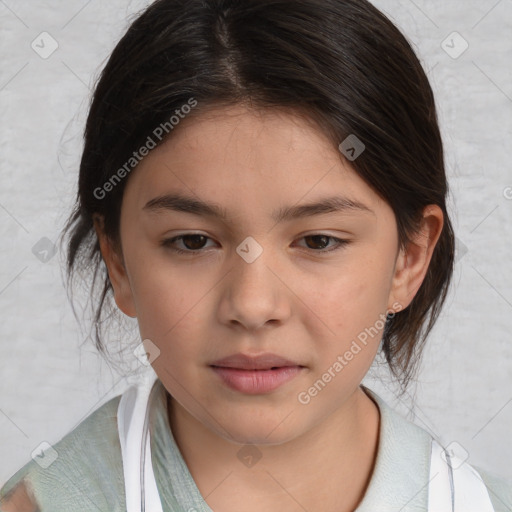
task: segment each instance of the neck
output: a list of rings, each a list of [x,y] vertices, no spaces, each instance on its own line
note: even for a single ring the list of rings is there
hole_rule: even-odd
[[[307,510],[315,510],[321,501],[324,512],[335,510],[339,512],[354,510],[363,497],[372,475],[378,446],[380,419],[378,406],[359,386],[342,406],[324,420],[306,433],[283,444],[252,447],[247,453],[247,465],[242,464],[238,453],[242,446],[220,437],[207,428],[167,394],[169,424],[178,447],[200,492],[211,508],[226,511],[241,509],[249,511],[248,505],[259,511],[264,503],[271,510],[295,510],[291,504],[295,501],[296,510],[300,510],[299,504]],[[251,456],[261,458],[251,466]]]

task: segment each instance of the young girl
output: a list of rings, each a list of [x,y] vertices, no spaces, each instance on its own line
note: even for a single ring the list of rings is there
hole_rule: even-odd
[[[424,430],[399,416],[374,392],[361,384],[380,348],[403,390],[413,377],[425,338],[433,327],[447,293],[454,261],[454,236],[446,207],[447,185],[433,93],[417,57],[396,27],[366,0],[156,0],[138,17],[114,50],[97,85],[87,121],[76,208],[67,224],[69,274],[89,268],[104,287],[97,304],[97,346],[103,351],[101,326],[110,293],[121,312],[137,319],[142,343],[134,353],[151,368],[140,382],[95,411],[63,439],[20,469],[1,489],[1,511],[267,511],[380,512],[393,511],[512,511],[512,488],[503,481],[469,465],[461,455],[443,447]]]

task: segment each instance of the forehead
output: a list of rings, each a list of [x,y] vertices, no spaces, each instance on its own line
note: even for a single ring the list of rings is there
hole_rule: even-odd
[[[236,210],[251,209],[253,214],[264,214],[264,209],[277,216],[276,206],[309,202],[321,196],[341,196],[346,203],[374,205],[381,200],[357,174],[340,152],[317,126],[308,119],[292,112],[269,109],[257,111],[240,106],[215,109],[182,121],[176,132],[141,161],[130,178],[125,191],[128,201],[135,201],[137,209],[142,209],[151,201],[162,195],[179,193],[216,203],[225,213]],[[267,208],[272,204],[272,212]]]

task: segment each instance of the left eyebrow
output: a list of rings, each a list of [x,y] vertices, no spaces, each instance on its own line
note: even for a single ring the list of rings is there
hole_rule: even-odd
[[[334,196],[325,198],[315,202],[306,204],[286,207],[280,209],[273,214],[273,218],[276,222],[289,221],[294,219],[332,213],[346,213],[350,211],[375,214],[369,207],[362,203],[345,197]]]
[[[362,203],[345,197],[334,196],[325,198],[311,203],[284,207],[279,209],[273,213],[272,217],[275,222],[289,221],[295,219],[331,213],[358,212],[375,214],[369,207]],[[229,218],[227,211],[219,205],[212,202],[208,202],[180,194],[165,194],[152,199],[146,203],[143,209],[149,212],[156,212],[169,210],[210,217],[219,218],[225,221]]]

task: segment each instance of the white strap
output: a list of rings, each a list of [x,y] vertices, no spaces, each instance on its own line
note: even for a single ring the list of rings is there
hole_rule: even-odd
[[[433,438],[432,445],[430,472],[430,480],[428,496],[428,512],[495,512],[485,484],[476,470],[456,455],[448,453]]]
[[[148,401],[151,390],[156,379],[156,374],[150,371],[141,382],[130,387],[123,393],[118,406],[118,427],[123,463],[126,499],[126,512],[163,512],[159,494],[153,470],[151,456],[149,427],[144,441],[143,437],[144,429],[149,414]],[[141,479],[144,479],[142,484],[144,489],[144,504],[142,500]],[[141,458],[144,458],[144,473],[141,472]]]

